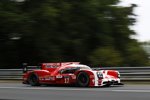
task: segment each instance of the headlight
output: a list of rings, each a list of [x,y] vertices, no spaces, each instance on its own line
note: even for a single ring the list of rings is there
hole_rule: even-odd
[[[97,77],[102,79],[103,78],[103,74],[101,72],[97,72]]]

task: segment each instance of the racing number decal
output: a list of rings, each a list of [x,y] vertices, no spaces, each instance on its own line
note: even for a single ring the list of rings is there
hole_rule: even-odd
[[[65,77],[65,79],[64,77],[65,83],[69,83],[69,77]]]

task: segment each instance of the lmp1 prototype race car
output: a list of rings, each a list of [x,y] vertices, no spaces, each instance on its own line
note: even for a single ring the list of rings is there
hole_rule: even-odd
[[[39,69],[29,70],[28,66],[24,66],[23,71],[24,72],[23,77],[23,83],[25,84],[29,84],[32,86],[37,86],[45,84],[62,85],[75,85],[81,87],[86,87],[103,86],[119,85],[123,85],[120,80],[120,74],[118,71],[114,70],[92,70],[89,66],[81,64],[78,63],[80,62],[64,62],[62,63],[42,63]]]

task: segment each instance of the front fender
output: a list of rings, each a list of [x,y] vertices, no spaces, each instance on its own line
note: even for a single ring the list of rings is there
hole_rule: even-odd
[[[75,73],[76,77],[80,72],[86,72],[89,76],[89,81],[90,79],[89,83],[89,86],[92,86],[90,87],[95,86],[95,77],[94,73],[90,70],[80,70]]]
[[[108,75],[112,76],[116,78],[120,78],[120,73],[118,71],[114,70],[107,70],[107,75]]]

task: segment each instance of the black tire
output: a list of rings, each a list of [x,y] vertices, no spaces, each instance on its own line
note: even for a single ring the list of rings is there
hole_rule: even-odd
[[[37,75],[33,73],[29,76],[28,81],[31,86],[39,86],[40,84],[39,83],[39,79]]]
[[[89,84],[89,79],[90,81],[89,76],[86,72],[80,72],[77,76],[77,86],[83,87],[87,87]]]

